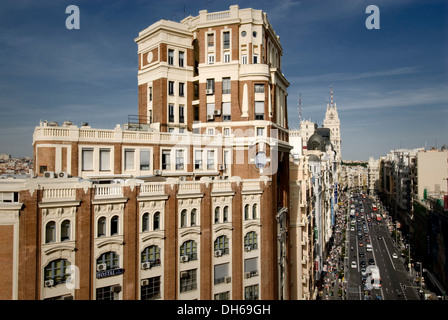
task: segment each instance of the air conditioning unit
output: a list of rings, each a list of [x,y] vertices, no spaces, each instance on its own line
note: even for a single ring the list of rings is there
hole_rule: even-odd
[[[44,177],[47,178],[55,178],[55,173],[52,171],[45,171],[44,173]]]
[[[117,293],[121,292],[122,288],[121,285],[113,285],[115,286],[111,286],[111,292],[113,293]]]
[[[59,174],[58,172],[58,177],[61,178],[68,178],[68,173],[66,172],[60,172]]]
[[[145,270],[150,269],[152,266],[150,262],[143,262],[141,266],[142,269]]]
[[[222,255],[222,250],[216,250],[214,253],[215,257],[221,257]]]
[[[207,120],[214,120],[214,115],[210,114],[208,115],[207,116]]]
[[[54,280],[46,280],[44,284],[46,286],[44,287],[49,287],[54,286]]]
[[[107,266],[104,262],[103,264],[98,264],[97,267],[97,271],[102,271],[106,270]]]
[[[62,300],[74,300],[74,297],[73,296],[69,294],[70,295],[66,295],[62,296]]]
[[[141,286],[148,286],[149,284],[149,280],[147,279],[143,279],[145,280],[141,280]]]
[[[162,174],[162,170],[154,170],[154,174],[157,176],[161,176]]]
[[[221,114],[221,110],[214,110],[214,115],[216,116],[220,116]]]
[[[220,171],[225,170],[225,165],[219,165],[218,168]]]
[[[251,277],[251,272],[245,272],[245,278],[247,279]]]
[[[252,250],[251,246],[245,246],[245,250],[246,252],[250,252]]]
[[[180,278],[188,278],[188,272],[186,271],[182,271],[180,274]]]
[[[226,278],[225,276],[225,281],[226,283],[230,283],[231,281],[231,276],[227,276]]]
[[[214,94],[214,90],[212,89],[206,89],[206,94],[209,95]]]
[[[181,257],[181,262],[188,262],[189,260],[189,256],[185,255],[184,255],[182,256]]]

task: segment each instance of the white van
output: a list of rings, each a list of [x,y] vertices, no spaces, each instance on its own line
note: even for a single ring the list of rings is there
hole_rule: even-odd
[[[366,250],[367,252],[371,252],[372,250],[372,245],[371,244],[367,244],[366,246]]]

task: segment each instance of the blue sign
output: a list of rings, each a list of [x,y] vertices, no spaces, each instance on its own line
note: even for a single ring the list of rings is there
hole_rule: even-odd
[[[96,274],[96,278],[98,279],[113,276],[120,275],[124,273],[124,269],[122,268],[118,269],[108,270],[97,272]]]

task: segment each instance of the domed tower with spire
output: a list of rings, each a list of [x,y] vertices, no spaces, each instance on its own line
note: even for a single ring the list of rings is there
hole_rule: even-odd
[[[330,141],[333,146],[336,153],[336,159],[337,163],[340,163],[342,158],[341,155],[341,141],[340,122],[337,109],[336,104],[333,100],[333,87],[331,87],[330,92],[330,103],[327,103],[327,108],[325,118],[323,122],[323,126],[322,127],[330,129],[331,134],[330,137]]]

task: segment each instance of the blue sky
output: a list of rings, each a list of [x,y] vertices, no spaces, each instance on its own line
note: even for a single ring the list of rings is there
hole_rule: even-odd
[[[111,129],[126,122],[128,114],[137,114],[137,47],[134,41],[140,31],[160,19],[179,21],[186,15],[197,16],[200,10],[206,9],[210,12],[228,10],[230,5],[237,4],[242,8],[253,8],[265,11],[283,46],[282,71],[290,82],[288,93],[288,115],[290,128],[298,128],[298,97],[302,95],[302,117],[322,125],[331,84],[334,89],[334,100],[337,104],[341,122],[342,144],[342,158],[348,160],[367,160],[371,156],[377,158],[388,153],[390,149],[440,146],[448,143],[448,2],[444,0],[348,0],[344,1],[326,0],[235,1],[221,0],[181,1],[125,0],[3,0],[0,6],[0,153],[8,153],[15,157],[32,156],[32,134],[40,120],[63,122],[68,119],[78,125],[87,121],[92,127]],[[65,26],[67,5],[77,5],[80,10],[80,30],[68,30]],[[367,5],[377,5],[380,10],[380,30],[368,30],[365,26]]]

